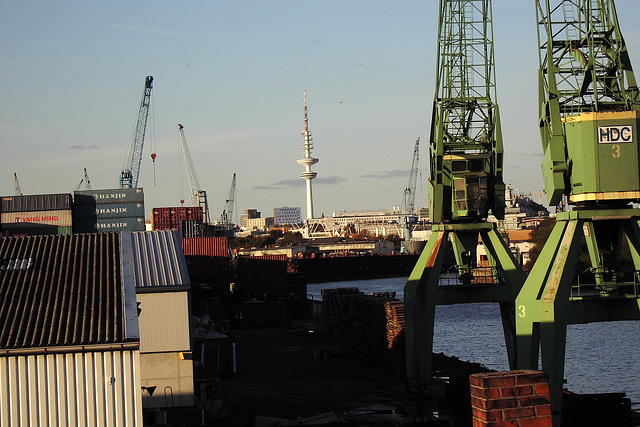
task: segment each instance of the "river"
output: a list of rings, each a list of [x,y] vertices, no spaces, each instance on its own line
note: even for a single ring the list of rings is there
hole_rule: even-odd
[[[623,321],[621,322],[603,322],[568,326],[565,362],[565,370],[566,388],[577,393],[615,393],[624,392],[631,400],[634,409],[640,410],[640,321]],[[498,370],[509,370],[498,303],[479,303],[477,304],[461,304],[436,307],[433,350],[465,360],[480,363],[491,369]],[[403,300],[404,296],[403,290],[408,277],[307,284],[308,295],[315,300],[321,300],[321,290],[348,287],[355,287],[365,294],[376,292],[396,292],[396,298]]]

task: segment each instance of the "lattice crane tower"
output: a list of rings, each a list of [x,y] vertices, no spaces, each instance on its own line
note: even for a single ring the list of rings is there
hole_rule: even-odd
[[[305,171],[300,174],[301,178],[306,181],[307,197],[307,219],[313,219],[313,212],[312,184],[311,180],[317,176],[316,172],[311,171],[311,166],[318,163],[319,159],[311,157],[311,151],[313,147],[311,132],[309,131],[308,120],[306,96],[306,91],[304,91],[304,115],[305,129],[302,134],[303,138],[302,144],[302,148],[305,154],[303,158],[297,160],[297,163],[305,166]]]
[[[556,205],[565,197],[572,210],[557,213],[554,227],[516,299],[517,369],[537,369],[540,350],[543,370],[549,374],[554,425],[559,425],[562,401],[567,324],[622,320],[640,320],[640,210],[632,205],[640,201],[640,153],[638,128],[640,124],[640,95],[625,42],[620,30],[614,0],[536,0],[539,48],[539,125],[544,156],[542,167],[549,204]],[[582,240],[586,244],[590,262],[589,269],[577,268]],[[630,262],[622,256],[625,245],[630,251]]]
[[[503,147],[496,93],[494,66],[492,13],[491,0],[440,0],[436,92],[433,107],[430,141],[430,214],[433,222],[432,233],[404,288],[407,377],[410,387],[423,394],[429,394],[431,383],[431,367],[436,305],[489,302],[499,302],[510,367],[514,367],[516,360],[515,347],[514,302],[526,276],[498,231],[495,223],[486,221],[490,213],[503,220],[505,209],[505,186],[502,175]],[[453,279],[446,282],[443,278],[445,253],[452,250],[456,263],[447,276]],[[486,255],[478,252],[479,241],[483,243]]]

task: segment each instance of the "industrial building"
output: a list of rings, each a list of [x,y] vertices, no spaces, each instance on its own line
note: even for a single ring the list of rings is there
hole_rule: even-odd
[[[0,402],[0,426],[41,425],[143,425],[143,412],[156,408],[157,420],[167,420],[167,414],[179,408],[193,419],[202,421],[202,408],[195,408],[191,323],[190,282],[178,230],[162,231],[23,236],[0,239],[0,292],[0,394],[13,397]]]
[[[0,396],[0,426],[57,425],[112,426],[118,425],[142,426],[142,411],[140,345],[132,262],[122,251],[122,243],[117,233],[48,235],[2,238],[0,244],[0,291]]]

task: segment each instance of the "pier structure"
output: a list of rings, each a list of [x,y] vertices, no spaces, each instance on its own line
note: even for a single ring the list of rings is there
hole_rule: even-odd
[[[304,152],[304,157],[297,160],[297,163],[302,165],[305,167],[305,171],[300,174],[300,177],[306,181],[307,209],[307,219],[312,219],[314,216],[313,208],[312,185],[311,181],[317,176],[317,173],[311,170],[311,166],[315,165],[319,160],[319,159],[311,157],[311,151],[313,147],[312,138],[308,123],[308,119],[306,95],[306,91],[304,91],[304,116],[305,128],[302,134],[303,138],[302,143],[302,148]]]
[[[542,360],[542,370],[549,374],[553,423],[559,425],[562,406],[567,324],[640,319],[640,210],[636,207],[640,200],[640,152],[638,127],[640,123],[640,95],[625,43],[621,33],[613,0],[549,1],[536,0],[540,65],[539,76],[539,125],[544,155],[542,165],[546,193],[550,204],[570,208],[557,214],[556,223],[516,299],[517,363],[519,369],[538,369],[539,353]],[[583,240],[589,261],[579,268],[579,256]]]
[[[505,217],[505,185],[502,174],[503,150],[501,128],[495,88],[491,2],[487,0],[472,0],[463,2],[440,0],[437,77],[431,126],[430,147],[429,211],[433,226],[431,235],[404,288],[407,379],[411,388],[422,394],[431,394],[432,383],[431,372],[436,305],[466,303],[499,302],[510,367],[516,367],[514,301],[525,279],[524,272],[498,231],[496,223],[486,221],[491,213],[500,221]],[[443,268],[446,251],[453,251],[455,262],[450,271]],[[487,255],[479,255],[478,242],[483,243]]]

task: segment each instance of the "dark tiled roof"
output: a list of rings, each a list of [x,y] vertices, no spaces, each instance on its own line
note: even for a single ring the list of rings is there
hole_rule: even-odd
[[[13,349],[81,345],[122,343],[127,341],[126,318],[131,318],[131,301],[125,309],[120,256],[120,235],[116,233],[93,233],[87,234],[10,237],[0,239],[0,338],[0,349]],[[129,329],[137,336],[137,324]]]

